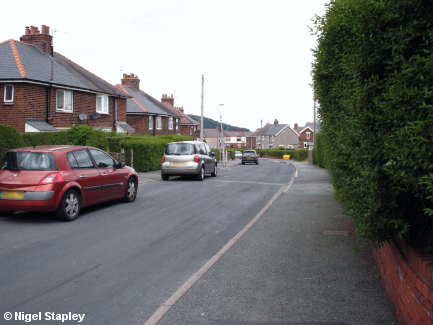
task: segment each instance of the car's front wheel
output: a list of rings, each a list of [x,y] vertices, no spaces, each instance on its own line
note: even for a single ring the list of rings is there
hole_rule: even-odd
[[[128,181],[125,192],[124,201],[129,202],[127,203],[133,202],[135,201],[137,193],[137,182],[134,178],[130,178]]]
[[[197,180],[199,181],[203,181],[205,177],[205,171],[204,166],[202,166],[198,175],[197,176]]]
[[[58,208],[56,211],[56,216],[60,219],[64,221],[71,221],[75,220],[78,216],[80,212],[81,206],[80,196],[76,190],[71,189],[67,191],[65,195],[64,195]]]

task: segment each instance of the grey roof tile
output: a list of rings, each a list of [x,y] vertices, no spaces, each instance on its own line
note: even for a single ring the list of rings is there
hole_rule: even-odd
[[[77,88],[88,91],[122,97],[129,97],[112,85],[75,63],[55,51],[53,56],[46,53],[35,46],[13,40],[9,40],[0,44],[0,79],[18,79],[41,82],[58,86]],[[11,48],[11,41],[15,44],[21,61],[27,77],[23,78],[18,70],[16,61]],[[53,74],[53,80],[50,79]]]

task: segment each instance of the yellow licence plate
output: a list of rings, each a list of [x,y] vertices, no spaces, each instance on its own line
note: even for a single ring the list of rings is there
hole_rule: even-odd
[[[22,200],[24,197],[24,192],[20,191],[2,191],[1,194],[1,198],[4,199],[17,199]]]
[[[186,162],[172,162],[171,164],[174,166],[185,166],[186,164]]]

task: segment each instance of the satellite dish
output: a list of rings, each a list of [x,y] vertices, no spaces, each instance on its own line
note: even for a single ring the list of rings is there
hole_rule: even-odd
[[[92,117],[94,120],[102,118],[100,117],[102,116],[98,113],[96,112],[92,114]]]
[[[87,119],[87,114],[82,113],[80,114],[79,115],[79,119],[82,121]]]

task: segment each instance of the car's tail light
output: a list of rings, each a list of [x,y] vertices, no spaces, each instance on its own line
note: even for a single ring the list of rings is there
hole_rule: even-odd
[[[163,155],[162,158],[161,162],[164,163],[165,161],[165,155]]]
[[[194,161],[195,163],[199,163],[200,162],[200,158],[199,155],[195,155],[194,157]]]
[[[53,183],[63,182],[65,181],[63,176],[60,173],[56,172],[58,173],[53,173],[49,174],[39,181],[38,185],[52,184]]]

